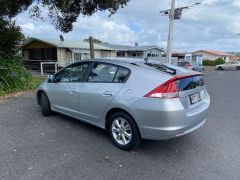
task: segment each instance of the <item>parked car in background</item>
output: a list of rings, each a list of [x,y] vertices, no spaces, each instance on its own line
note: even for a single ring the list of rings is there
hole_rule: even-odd
[[[86,60],[69,65],[58,72],[54,75],[49,76],[49,79],[41,84],[37,91],[37,101],[40,106],[44,116],[50,115],[52,111],[58,112],[86,122],[107,130],[113,142],[117,147],[127,150],[132,148],[139,144],[141,139],[149,139],[160,140],[174,138],[191,132],[202,126],[207,121],[207,112],[210,102],[210,98],[206,89],[203,78],[203,74],[190,70],[172,65],[156,64],[135,59],[127,59],[127,61],[116,59],[97,59],[93,60]]]
[[[185,62],[178,62],[177,64],[178,66],[193,70],[195,71],[202,72],[204,71],[204,67],[200,64],[193,64],[189,62],[183,61]]]
[[[240,62],[227,62],[224,64],[218,65],[214,68],[217,70],[240,70]]]

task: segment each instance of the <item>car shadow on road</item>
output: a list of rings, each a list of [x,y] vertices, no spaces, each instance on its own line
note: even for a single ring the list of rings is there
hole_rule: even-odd
[[[188,149],[194,146],[195,150],[197,146],[199,146],[197,139],[198,134],[194,133],[168,140],[163,140],[159,141],[153,140],[142,140],[141,144],[137,147],[130,151],[124,151],[127,153],[147,154],[151,156],[154,154],[156,155],[165,154],[166,156],[170,153],[171,154],[176,154],[180,152],[186,151],[187,147]],[[90,141],[89,143],[94,143],[96,148],[100,147],[104,144],[105,147],[106,145],[110,148],[114,148],[108,150],[112,150],[114,149],[118,151],[118,148],[113,145],[109,137],[107,132],[103,129],[99,128],[95,126],[68,116],[59,113],[55,113],[51,116],[57,121],[54,122],[60,122],[63,124],[68,126],[76,132],[80,134],[78,135],[87,139],[97,139],[101,141],[93,141],[95,142]]]

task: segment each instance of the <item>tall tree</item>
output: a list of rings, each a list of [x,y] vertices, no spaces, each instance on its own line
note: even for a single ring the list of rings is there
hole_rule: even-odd
[[[20,46],[23,40],[24,40],[24,36],[21,32],[20,26],[16,25],[15,21],[8,20],[2,19],[0,17],[0,60],[3,59],[13,59],[17,58],[20,54]]]
[[[19,13],[28,9],[30,5],[34,5],[29,10],[32,17],[42,18],[41,11],[41,6],[48,8],[48,16],[51,22],[55,28],[62,31],[66,33],[72,30],[73,24],[77,19],[81,15],[86,16],[90,16],[96,12],[101,11],[108,10],[111,15],[115,13],[118,9],[127,5],[130,0],[36,0],[0,0],[0,17],[4,18],[5,16],[10,18],[15,16]]]

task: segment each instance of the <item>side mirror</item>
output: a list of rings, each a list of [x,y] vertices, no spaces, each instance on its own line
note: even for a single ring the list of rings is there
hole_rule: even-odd
[[[51,83],[56,83],[57,82],[54,75],[48,75],[48,82]]]

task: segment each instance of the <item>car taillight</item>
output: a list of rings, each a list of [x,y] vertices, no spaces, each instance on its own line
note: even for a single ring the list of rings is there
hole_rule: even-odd
[[[178,84],[181,83],[182,80],[190,78],[200,76],[198,77],[202,77],[202,73],[193,73],[195,74],[191,74],[176,76],[172,78],[167,81],[150,92],[145,95],[144,97],[153,98],[161,98],[165,99],[174,98],[178,98],[179,96],[179,91],[183,91],[182,90],[178,88]],[[201,78],[202,83],[204,86],[204,80],[205,79]],[[197,83],[199,84],[200,80],[199,78]],[[191,88],[194,89],[195,87]]]
[[[171,98],[175,98],[179,97],[177,85],[175,80],[177,79],[174,78],[169,80],[168,81],[161,85],[156,88],[150,92],[145,95],[144,97],[155,98],[162,98],[166,99]]]
[[[192,66],[192,64],[190,63],[185,65],[188,67]]]

